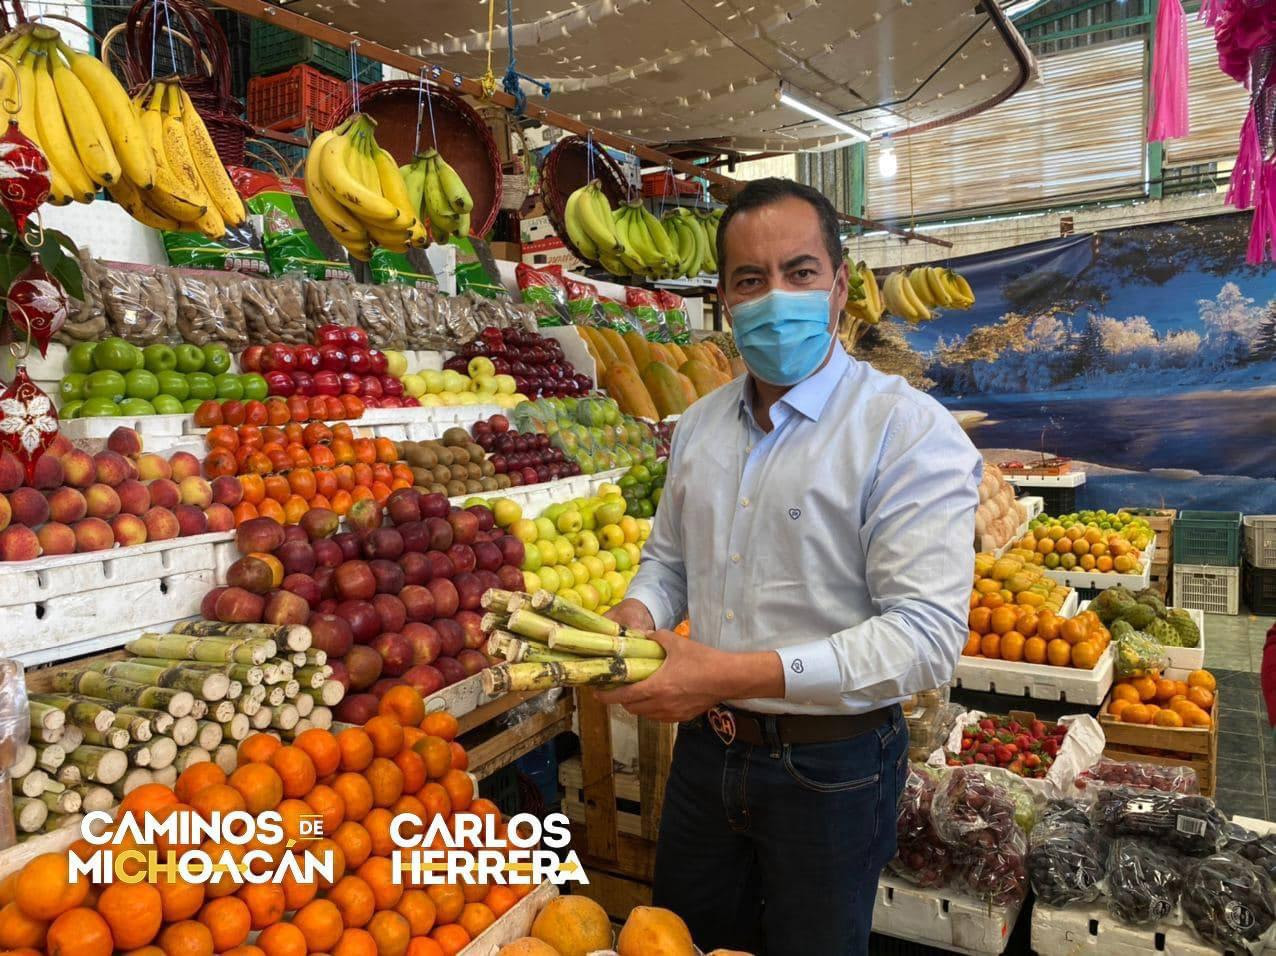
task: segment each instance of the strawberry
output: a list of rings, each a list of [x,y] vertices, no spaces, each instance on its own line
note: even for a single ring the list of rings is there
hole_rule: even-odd
[[[1045,726],[1043,722],[1039,720],[1035,720],[1031,722],[1030,731],[1031,736],[1038,739],[1042,738],[1045,734]]]
[[[1035,753],[1030,753],[1025,756],[1024,761],[1025,766],[1031,769],[1035,769],[1040,767],[1042,762],[1041,757]]]

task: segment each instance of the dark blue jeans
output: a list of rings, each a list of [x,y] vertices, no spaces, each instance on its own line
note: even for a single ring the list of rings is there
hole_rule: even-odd
[[[680,914],[702,951],[725,947],[764,956],[842,956],[867,952],[878,876],[896,850],[896,804],[907,773],[908,733],[898,709],[887,724],[849,740],[774,748],[722,743],[703,719],[680,725],[663,810],[654,875],[653,903]]]

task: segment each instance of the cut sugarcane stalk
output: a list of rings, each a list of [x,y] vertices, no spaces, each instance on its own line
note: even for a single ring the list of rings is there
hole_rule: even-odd
[[[559,597],[548,590],[539,590],[531,596],[531,605],[535,610],[559,623],[578,630],[613,636],[643,637],[640,633],[623,628],[616,622],[612,621],[597,613],[576,605]]]
[[[484,614],[481,619],[480,627],[483,632],[490,634],[494,631],[507,628],[509,616],[490,612]]]
[[[116,801],[122,800],[129,793],[141,786],[154,782],[154,775],[148,770],[136,767],[131,769],[119,780],[110,785],[111,792]]]
[[[164,710],[176,717],[181,717],[190,713],[195,699],[193,694],[186,691],[151,686],[108,676],[95,670],[85,670],[78,672],[66,672],[56,675],[54,679],[55,688],[60,691],[75,693],[123,705],[133,705]]]
[[[151,764],[151,747],[155,740],[164,738],[155,737],[144,743],[134,743],[125,748],[125,753],[129,761],[133,766],[141,768],[149,768]]]
[[[295,672],[298,666],[307,666],[305,665],[295,665],[292,661],[288,660],[279,659],[275,661],[277,669],[275,679],[269,683],[284,683],[295,678]]]
[[[190,716],[197,720],[205,719],[208,713],[209,707],[208,703],[196,697],[193,703]]]
[[[332,710],[326,706],[321,705],[315,707],[308,718],[315,728],[327,730],[332,728],[334,722]]]
[[[226,700],[233,701],[239,698],[242,694],[244,686],[241,682],[231,679],[226,695]]]
[[[229,775],[234,772],[238,765],[238,759],[237,750],[234,745],[227,743],[223,743],[212,756],[212,760],[225,772]]]
[[[18,830],[25,833],[35,833],[41,830],[49,815],[50,810],[46,803],[40,798],[24,797],[18,797],[13,800],[13,811],[14,821]]]
[[[66,720],[84,727],[91,727],[99,731],[105,731],[114,724],[115,710],[106,706],[102,701],[75,695],[32,694],[31,699],[45,705],[57,708],[63,713]]]
[[[38,798],[42,801],[49,811],[61,813],[73,813],[81,811],[82,801],[78,793],[74,790],[63,787],[59,793],[47,790]]]
[[[281,730],[290,730],[296,725],[300,718],[296,707],[291,704],[284,704],[274,710],[269,726]]]
[[[118,712],[112,725],[126,732],[133,741],[144,742],[153,736],[153,724],[149,719]]]
[[[15,785],[18,793],[30,798],[37,798],[44,792],[49,781],[49,776],[45,771],[38,769],[33,769],[20,778],[15,778]]]
[[[68,786],[74,786],[83,783],[83,774],[78,766],[72,763],[67,763],[58,769],[55,778],[58,782]]]
[[[578,655],[566,652],[550,650],[544,645],[520,639],[517,635],[499,631],[489,636],[486,653],[510,663],[535,662],[549,662],[584,659]]]
[[[301,687],[300,682],[294,679],[288,681],[282,685],[284,689],[284,695],[286,700],[291,700],[299,695]]]
[[[306,656],[306,665],[315,666],[325,666],[328,662],[328,657],[327,652],[321,649],[312,647],[305,652]]]
[[[54,832],[66,828],[78,828],[83,820],[83,813],[76,813],[62,814],[50,813],[43,827],[44,832]]]
[[[290,703],[296,708],[299,716],[304,719],[308,717],[315,707],[315,699],[307,694],[299,694],[295,697],[290,699]]]
[[[210,721],[201,721],[195,742],[198,746],[210,752],[216,748],[222,742],[224,735],[221,724]]]
[[[84,742],[98,746],[108,747],[112,749],[123,750],[130,742],[130,736],[127,730],[112,727],[104,732],[100,732],[91,728],[83,728]]]
[[[254,714],[250,716],[251,725],[254,730],[263,731],[270,728],[274,712],[272,707],[264,706]]]
[[[237,703],[238,712],[251,718],[263,708],[263,702],[257,698],[249,697],[243,697]]]
[[[194,740],[198,730],[198,721],[193,717],[188,716],[177,719],[169,729],[166,735],[176,743],[179,747],[188,745]]]
[[[175,785],[179,773],[175,765],[171,765],[157,770],[152,770],[153,782],[171,788]]]
[[[303,651],[311,646],[312,636],[308,627],[304,625],[278,625],[249,623],[231,624],[201,620],[181,622],[172,629],[179,634],[203,636],[219,636],[240,639],[266,639],[274,641],[279,648],[291,651]],[[273,652],[270,657],[277,656]]]
[[[16,779],[22,777],[34,769],[38,755],[33,745],[25,744],[18,752],[17,757],[9,770],[10,779]]]
[[[660,644],[650,639],[621,636],[611,637],[559,625],[554,628],[548,639],[548,648],[586,656],[599,657],[617,656],[632,660],[637,659],[663,660],[666,653]]]
[[[282,730],[279,732],[282,739],[289,741],[293,741],[301,734],[314,727],[306,717],[298,720],[297,724],[289,730]]]
[[[228,669],[228,673],[232,680],[238,681],[247,687],[263,684],[265,668],[269,665],[257,665],[231,664]]]
[[[626,683],[633,683],[647,678],[657,670],[662,662],[650,659],[596,658],[587,660],[535,663],[501,664],[481,672],[484,692],[490,696],[511,692],[546,690],[553,687]]]
[[[515,592],[497,588],[491,588],[483,593],[480,600],[481,607],[485,610],[508,615],[508,603]]]
[[[506,603],[505,614],[512,614],[518,610],[531,610],[531,595],[526,592],[512,592]]]
[[[46,731],[59,730],[64,727],[67,719],[66,714],[60,709],[39,699],[37,695],[29,695],[28,704],[31,724],[31,728],[41,728]]]
[[[48,772],[54,772],[66,762],[67,752],[60,744],[50,744],[48,745],[37,745],[37,766]]]
[[[295,668],[304,667],[308,665],[307,654],[302,652],[292,654],[283,660]]]
[[[263,677],[262,683],[268,686],[280,682],[280,672],[281,662],[271,660],[262,665]],[[254,687],[259,685],[251,685],[250,690]]]
[[[151,771],[155,772],[171,765],[175,759],[179,749],[175,741],[167,737],[156,737],[147,743],[151,750]]]
[[[207,749],[194,745],[182,749],[176,755],[175,767],[179,773],[183,772],[192,765],[211,761],[212,757]]]
[[[163,734],[169,731],[176,719],[166,711],[137,707],[123,706],[116,709],[117,716],[129,716],[144,719],[150,722],[152,734]]]
[[[276,643],[268,638],[256,638],[203,637],[182,633],[164,634],[146,633],[125,646],[128,651],[139,656],[177,660],[190,660],[211,663],[232,663],[259,664],[276,655]]]
[[[321,687],[317,688],[302,687],[300,696],[309,696],[318,704],[329,706],[336,706],[345,696],[345,689],[338,681],[325,681]]]
[[[250,722],[247,716],[241,713],[234,713],[230,720],[221,723],[221,728],[223,732],[223,738],[233,741],[241,741],[247,737],[250,729]]]
[[[81,799],[81,808],[82,812],[102,811],[107,810],[114,805],[115,799],[109,788],[98,785],[78,785],[68,790],[77,794]]]
[[[77,748],[84,742],[85,736],[85,730],[76,724],[70,723],[64,728],[63,739],[59,742],[63,749],[69,752]]]
[[[299,668],[294,671],[294,677],[303,687],[318,688],[331,676],[331,668],[327,665],[321,666],[307,666]]]
[[[236,711],[234,702],[228,700],[224,700],[214,704],[210,704],[207,715],[207,719],[215,723],[221,723],[231,719],[234,715]]]
[[[186,669],[181,663],[165,668],[140,664],[134,660],[94,663],[88,666],[109,676],[131,681],[141,684],[186,691],[205,701],[218,701],[225,697],[230,681],[226,674],[220,671],[210,672]]]
[[[558,625],[555,621],[531,611],[522,608],[511,613],[507,626],[510,631],[526,639],[534,640],[543,643],[547,643],[550,634]]]
[[[125,751],[111,749],[85,744],[69,755],[66,761],[80,769],[85,778],[93,782],[109,785],[121,779],[128,770],[130,761]]]
[[[286,699],[285,685],[277,685],[269,690],[266,697],[265,704],[271,708],[277,707],[282,705]]]
[[[49,745],[59,744],[63,740],[67,724],[53,729],[48,729],[41,727],[31,727],[29,733],[29,739],[37,743]]]

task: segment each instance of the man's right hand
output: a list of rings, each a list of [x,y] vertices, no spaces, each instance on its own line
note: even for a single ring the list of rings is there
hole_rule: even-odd
[[[655,625],[651,614],[644,604],[635,599],[625,599],[605,613],[605,617],[614,621],[624,627],[639,631],[650,632],[655,630]]]

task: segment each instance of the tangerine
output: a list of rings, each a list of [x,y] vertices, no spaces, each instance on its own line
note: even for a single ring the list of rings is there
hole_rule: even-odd
[[[992,659],[998,659],[1000,656],[1000,648],[1001,636],[996,633],[990,633],[981,638],[981,652],[983,656]]]
[[[1017,631],[1011,630],[1001,637],[1000,651],[1003,659],[1007,661],[1015,662],[1023,660],[1025,641],[1024,635]]]
[[[1216,682],[1214,677],[1208,670],[1200,669],[1191,672],[1188,676],[1187,681],[1189,688],[1194,687],[1199,687],[1211,692],[1216,691]]]
[[[1069,666],[1071,659],[1071,647],[1067,642],[1059,638],[1050,641],[1047,645],[1047,657],[1048,663],[1054,666]]]
[[[1047,660],[1047,644],[1045,640],[1040,637],[1035,636],[1027,639],[1024,645],[1024,658],[1027,662],[1035,664],[1044,664]]]
[[[1131,704],[1122,712],[1121,717],[1122,722],[1138,724],[1148,724],[1152,718],[1152,713],[1146,704]]]

